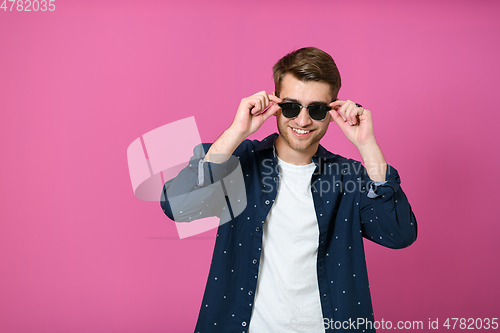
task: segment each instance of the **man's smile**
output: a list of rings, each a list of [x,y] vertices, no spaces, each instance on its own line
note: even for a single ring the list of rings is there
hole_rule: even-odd
[[[298,135],[299,136],[304,136],[312,132],[314,130],[310,129],[303,129],[290,126],[290,127],[296,135],[297,133]]]

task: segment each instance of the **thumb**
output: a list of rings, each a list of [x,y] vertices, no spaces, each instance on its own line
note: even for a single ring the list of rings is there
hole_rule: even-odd
[[[329,121],[335,121],[341,129],[343,131],[347,130],[349,126],[347,122],[342,118],[338,112],[334,110],[330,110],[331,117],[334,119]]]
[[[329,112],[331,116],[331,120],[329,121],[335,121],[340,127],[341,125],[341,123],[345,123],[345,121],[343,119],[335,109],[333,109],[329,111]]]

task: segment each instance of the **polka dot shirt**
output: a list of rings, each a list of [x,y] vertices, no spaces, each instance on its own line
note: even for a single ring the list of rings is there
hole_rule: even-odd
[[[166,182],[162,194],[161,207],[169,218],[178,222],[209,216],[219,216],[221,221],[217,234],[210,271],[195,331],[200,333],[217,332],[247,332],[258,282],[258,277],[262,246],[262,227],[272,207],[279,188],[279,171],[274,150],[275,133],[260,141],[245,140],[235,151],[229,161],[219,164],[203,162],[203,151],[208,151],[210,144],[198,146],[188,166],[175,178]],[[396,170],[388,164],[385,183],[372,182],[361,163],[329,152],[320,145],[312,160],[317,166],[310,183],[319,231],[317,265],[317,273],[323,317],[329,320],[341,321],[360,318],[374,321],[363,244],[363,237],[383,246],[396,249],[407,247],[415,241],[417,236],[417,224],[409,203],[400,186],[400,179]],[[358,331],[371,332],[375,331],[364,328]],[[238,177],[233,177],[236,169]],[[183,197],[176,201],[173,197]]]

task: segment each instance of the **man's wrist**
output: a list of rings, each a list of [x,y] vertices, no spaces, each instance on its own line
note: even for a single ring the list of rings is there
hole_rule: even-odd
[[[243,132],[242,132],[234,127],[235,126],[230,126],[224,133],[224,135],[231,139],[234,143],[232,144],[235,144],[235,148],[245,140],[250,134]]]
[[[359,151],[361,155],[369,153],[375,150],[380,149],[377,142],[375,138],[373,138],[364,143],[356,145],[356,146]]]
[[[374,181],[384,181],[385,179],[387,167],[387,163],[382,153],[380,146],[374,141],[373,141],[358,148],[362,157],[364,165],[369,177]]]
[[[222,163],[228,160],[235,150],[241,143],[245,138],[244,134],[240,133],[231,127],[225,130],[219,138],[214,142],[203,160],[207,162],[218,163]]]

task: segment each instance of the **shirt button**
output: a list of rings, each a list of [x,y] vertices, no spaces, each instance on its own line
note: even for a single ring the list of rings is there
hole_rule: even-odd
[[[246,327],[247,323],[244,321],[240,324],[244,327]]]
[[[276,177],[275,177],[272,179],[276,182],[278,178]]]
[[[260,231],[260,227],[256,227],[255,231],[256,229],[256,232],[258,232]]]
[[[266,205],[269,205],[270,203],[269,199],[268,201],[267,199],[265,202]]]
[[[250,296],[254,295],[253,294],[253,291],[249,291],[248,294]]]
[[[255,264],[257,263],[257,260],[255,259],[253,259],[252,263]]]

